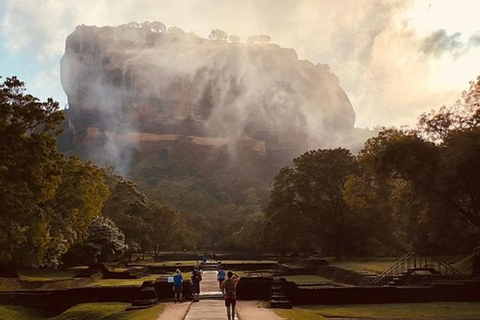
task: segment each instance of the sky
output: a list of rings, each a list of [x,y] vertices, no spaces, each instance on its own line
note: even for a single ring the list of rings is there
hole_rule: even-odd
[[[300,59],[306,59],[314,63],[328,64],[348,96],[356,113],[356,127],[365,127],[414,125],[420,114],[455,102],[469,86],[469,82],[480,76],[480,24],[478,20],[480,1],[471,0],[162,0],[0,0],[0,76],[5,77],[16,76],[26,82],[27,91],[43,100],[52,96],[63,107],[68,101],[60,83],[60,60],[64,51],[66,37],[79,25],[115,26],[130,22],[160,21],[168,27],[176,26],[206,39],[212,29],[218,29],[241,36],[242,41],[255,34],[268,34],[280,46],[295,49]]]

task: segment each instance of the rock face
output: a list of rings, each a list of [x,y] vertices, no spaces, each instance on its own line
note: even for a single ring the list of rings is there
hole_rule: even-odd
[[[161,141],[162,135],[182,135],[226,140],[250,139],[263,142],[267,150],[304,149],[334,146],[336,140],[352,133],[355,117],[353,109],[345,93],[338,84],[338,79],[323,65],[315,65],[308,61],[299,61],[294,49],[286,49],[274,44],[229,42],[222,40],[206,40],[175,27],[168,29],[160,22],[138,24],[134,23],[115,27],[78,26],[66,40],[65,53],[61,62],[61,81],[68,98],[69,108],[67,112],[76,137],[104,135],[108,137],[135,133],[156,134]]]

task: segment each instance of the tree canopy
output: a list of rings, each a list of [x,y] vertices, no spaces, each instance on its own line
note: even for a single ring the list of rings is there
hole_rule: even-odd
[[[264,212],[249,215],[236,234],[237,241],[246,247],[253,246],[249,238],[254,233],[269,248],[281,252],[323,249],[322,254],[396,254],[412,250],[432,254],[449,254],[469,251],[477,245],[480,232],[480,118],[480,76],[454,105],[424,114],[419,118],[418,127],[411,129],[384,129],[375,137],[368,140],[356,158],[346,149],[312,150],[293,160],[293,165],[282,168],[275,177],[270,202]]]
[[[357,170],[355,158],[347,149],[338,149],[330,150],[317,150],[308,152],[293,160],[294,168],[284,167],[275,178],[275,183],[271,195],[271,201],[266,211],[267,216],[271,222],[271,226],[274,240],[272,244],[282,251],[286,249],[296,249],[321,247],[325,251],[334,253],[340,256],[344,248],[343,241],[350,214],[350,209],[343,196],[346,180]]]
[[[82,240],[86,237],[88,225],[99,213],[108,192],[101,175],[95,167],[88,163],[82,163],[77,158],[66,159],[56,149],[56,136],[60,133],[63,116],[58,109],[58,104],[51,99],[41,103],[38,98],[25,93],[24,83],[12,76],[0,84],[0,201],[2,208],[0,219],[0,266],[4,269],[21,267],[57,264],[61,255],[73,244]]]

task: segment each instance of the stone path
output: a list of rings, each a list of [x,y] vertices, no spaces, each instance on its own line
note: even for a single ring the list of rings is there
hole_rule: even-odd
[[[217,278],[217,271],[209,270],[205,270],[202,274],[202,280],[200,283],[200,300],[209,299],[222,299],[223,301],[223,296],[220,290]]]
[[[227,319],[226,308],[223,300],[215,299],[217,300],[211,299],[201,299],[200,301],[192,304],[184,320],[223,320]]]
[[[166,303],[166,306],[164,310],[161,315],[156,319],[158,320],[184,320],[187,313],[190,307],[191,303],[192,302],[175,303],[171,302],[173,303]]]
[[[202,280],[200,284],[200,301],[192,304],[184,320],[223,320],[227,319],[227,315],[222,293],[221,294],[216,276],[217,272],[212,270],[205,270],[202,276]]]
[[[227,319],[226,310],[222,294],[219,289],[219,285],[216,279],[216,271],[207,270],[203,272],[203,279],[201,283],[201,288],[200,301],[194,303],[190,302],[178,303],[167,303],[164,312],[156,320],[223,320]],[[259,301],[237,301],[237,313],[235,319],[242,320],[283,320],[270,309],[262,308]]]

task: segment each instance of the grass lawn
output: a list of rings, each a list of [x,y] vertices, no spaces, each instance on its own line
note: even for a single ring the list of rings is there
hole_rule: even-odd
[[[36,281],[40,281],[44,282],[49,281],[57,281],[71,279],[78,273],[75,270],[67,271],[52,269],[30,269],[26,270],[21,270],[17,272],[20,280],[29,281],[33,282]]]
[[[146,264],[156,266],[191,266],[192,268],[196,265],[202,261],[200,259],[198,260],[173,261],[152,262],[148,262],[134,263],[139,265]],[[223,264],[246,264],[267,263],[277,263],[277,261],[271,260],[221,260],[219,261]]]
[[[287,281],[295,282],[297,284],[316,284],[320,283],[331,282],[331,280],[322,277],[317,275],[291,275],[289,276],[281,276],[285,278],[286,278]]]
[[[220,260],[222,264],[253,264],[272,263],[276,263],[279,261],[273,260]]]
[[[172,261],[152,262],[146,262],[138,263],[139,265],[146,264],[154,266],[170,266],[168,267],[175,266],[181,266],[179,267],[191,266],[193,269],[193,266],[197,265],[198,262],[200,262],[200,260],[187,260],[183,261]]]
[[[56,317],[49,319],[50,320],[88,320],[92,319],[107,320],[155,320],[158,316],[163,311],[164,307],[163,305],[158,305],[154,307],[142,310],[126,311],[124,310],[131,304],[125,303],[89,303],[87,304],[81,304],[73,307]]]
[[[321,316],[317,313],[313,311],[298,309],[300,308],[294,308],[292,309],[274,309],[276,314],[277,314],[282,317],[289,320],[325,320],[327,319]]]
[[[328,317],[356,317],[360,318],[364,317],[369,318],[409,318],[413,319],[420,318],[450,318],[454,319],[463,318],[480,318],[480,302],[437,302],[435,303],[417,303],[395,304],[359,305],[344,305],[340,306],[322,305],[308,305],[296,307],[291,310],[275,310],[279,315],[291,320],[316,319],[322,319],[321,316]]]
[[[33,320],[42,319],[42,314],[38,311],[34,309],[24,307],[16,306],[6,306],[0,305],[0,319],[7,320]]]
[[[75,306],[55,317],[45,317],[36,310],[28,308],[13,306],[0,306],[0,319],[5,320],[89,320],[96,319],[103,320],[155,320],[163,310],[164,306],[160,305],[147,309],[131,311],[124,311],[131,304],[125,303],[89,303]]]
[[[333,259],[328,259],[329,265],[337,266],[341,268],[348,269],[371,272],[379,274],[386,270],[390,267],[402,257],[389,257],[387,258],[359,258],[353,259],[346,261],[337,261]],[[472,271],[469,267],[471,260],[471,256],[465,258],[465,255],[457,255],[455,256],[443,256],[439,258],[445,262],[452,264],[453,267],[457,269],[461,272],[467,275]]]
[[[99,279],[95,280],[87,286],[140,286],[145,281],[155,281],[158,277],[158,275],[152,275],[148,276],[136,279]]]
[[[379,274],[381,273],[393,265],[399,258],[361,258],[348,261],[333,261],[335,260],[328,261],[331,265],[346,269],[350,269],[371,272]]]

